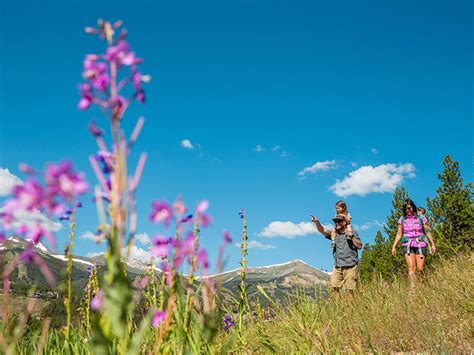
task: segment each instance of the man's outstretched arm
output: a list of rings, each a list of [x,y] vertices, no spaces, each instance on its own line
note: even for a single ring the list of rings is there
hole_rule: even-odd
[[[320,222],[315,216],[311,215],[312,222],[314,222],[318,231],[326,237],[327,239],[331,239],[331,233],[324,228]]]

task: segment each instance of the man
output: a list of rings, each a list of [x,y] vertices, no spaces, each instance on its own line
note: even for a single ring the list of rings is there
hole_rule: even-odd
[[[338,295],[342,286],[349,290],[351,296],[352,296],[357,284],[358,270],[358,249],[362,249],[362,243],[356,231],[351,232],[347,230],[347,221],[344,215],[338,214],[333,219],[334,223],[335,223],[336,235],[333,251],[334,261],[334,268],[331,277],[331,286]],[[327,231],[321,224],[317,218],[311,215],[312,220],[315,224],[319,232],[323,234],[327,239],[331,240],[331,231]]]

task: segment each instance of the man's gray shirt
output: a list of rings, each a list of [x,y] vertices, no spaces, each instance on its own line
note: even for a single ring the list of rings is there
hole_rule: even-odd
[[[351,267],[358,264],[358,250],[352,241],[350,236],[344,232],[345,233],[336,233],[335,244],[333,250],[334,262],[336,267]],[[328,239],[331,239],[331,232],[326,231],[325,237]],[[357,232],[353,231],[354,237],[360,240]]]

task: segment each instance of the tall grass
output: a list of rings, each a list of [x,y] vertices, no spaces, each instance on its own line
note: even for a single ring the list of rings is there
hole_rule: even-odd
[[[412,289],[406,279],[400,279],[392,283],[388,283],[380,278],[361,286],[353,299],[343,295],[339,298],[321,299],[316,300],[301,295],[290,300],[290,305],[283,309],[274,304],[273,308],[274,316],[268,319],[258,317],[246,327],[247,348],[250,352],[265,351],[280,353],[294,352],[303,353],[343,351],[372,352],[414,351],[419,352],[460,352],[474,349],[474,285],[473,281],[474,255],[469,254],[450,261],[443,261]]]

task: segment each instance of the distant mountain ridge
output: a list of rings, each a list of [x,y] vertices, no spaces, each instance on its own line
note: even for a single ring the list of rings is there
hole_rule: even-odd
[[[279,299],[284,298],[298,291],[310,296],[326,295],[329,278],[329,274],[322,270],[318,270],[302,260],[294,260],[285,263],[258,267],[246,267],[246,282],[249,299],[253,301],[259,298],[263,303],[267,303],[261,296],[257,289],[257,285],[261,285],[270,297]],[[73,255],[73,268],[72,277],[74,289],[84,289],[88,279],[86,268],[91,265],[97,266],[99,274],[104,273],[106,269],[104,254],[91,258]],[[21,266],[11,274],[12,288],[24,288],[33,285],[49,288],[49,286],[43,276],[35,265]],[[67,257],[63,254],[57,254],[39,242],[33,250],[43,258],[57,280],[64,279],[67,268]],[[241,282],[240,268],[208,276],[217,284],[226,298],[238,297],[238,286]],[[0,244],[0,270],[16,256],[26,249],[29,241],[16,237],[10,237]],[[128,275],[132,279],[142,276],[148,264],[137,259],[126,262]],[[154,270],[159,277],[162,271],[157,266]]]

